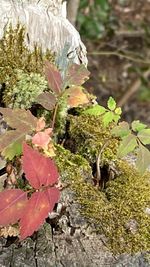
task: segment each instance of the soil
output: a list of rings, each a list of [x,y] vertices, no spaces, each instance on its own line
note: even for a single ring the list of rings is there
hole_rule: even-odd
[[[117,28],[112,36],[106,36],[102,39],[92,42],[91,40],[85,41],[88,51],[89,69],[91,73],[91,78],[86,84],[86,86],[90,92],[96,94],[99,103],[105,105],[107,100],[110,95],[113,96],[122,107],[123,113],[123,118],[129,122],[138,119],[150,125],[150,74],[147,79],[143,79],[144,73],[149,67],[150,63],[150,32],[148,32],[148,28],[150,21],[150,0],[128,0],[124,1],[118,0],[110,0],[112,15],[116,18],[117,24]],[[144,85],[146,88],[146,95],[144,98],[140,97]],[[134,93],[130,94],[136,85],[138,85]],[[124,97],[128,91],[127,99]],[[144,80],[140,85],[141,78]],[[121,54],[125,55],[125,57],[119,55]]]

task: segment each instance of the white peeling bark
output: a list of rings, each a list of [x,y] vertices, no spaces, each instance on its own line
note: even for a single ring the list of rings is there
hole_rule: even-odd
[[[87,64],[86,49],[80,38],[79,34],[66,17],[66,3],[62,3],[62,0],[17,0],[1,0],[0,7],[0,38],[2,38],[5,27],[11,23],[14,27],[18,22],[18,21],[26,27],[26,42],[28,46],[32,50],[35,43],[42,47],[43,51],[49,49],[57,54],[63,49],[65,44],[69,42],[69,55],[73,60],[74,62],[79,63]]]

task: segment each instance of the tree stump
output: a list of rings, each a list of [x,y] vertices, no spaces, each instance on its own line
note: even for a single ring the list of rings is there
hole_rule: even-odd
[[[66,2],[62,3],[62,0],[42,0],[38,1],[30,0],[19,0],[15,1],[9,0],[1,0],[0,17],[0,38],[2,38],[4,31],[5,27],[11,23],[14,27],[18,22],[25,26],[26,30],[26,43],[31,50],[32,50],[35,44],[42,47],[43,52],[45,52],[47,48],[51,51],[56,53],[56,55],[60,53],[66,44],[69,44],[68,57],[78,64],[82,63],[87,65],[86,49],[80,38],[79,34],[73,26],[66,18]]]
[[[113,267],[128,266],[141,266],[146,267],[150,266],[144,259],[144,257],[140,254],[133,257],[126,255],[115,257],[113,255],[106,246],[102,236],[96,233],[94,226],[89,224],[79,211],[79,206],[74,199],[74,193],[67,187],[62,194],[60,204],[63,206],[65,202],[66,209],[52,218],[51,216],[40,230],[30,237],[20,243],[18,237],[0,238],[0,267],[31,267],[78,267],[105,267],[109,266]],[[83,63],[87,66],[86,49],[80,38],[79,34],[66,18],[65,11],[65,7],[61,0],[47,0],[31,1],[23,0],[21,1],[1,0],[0,17],[0,39],[3,35],[5,27],[10,23],[14,26],[19,22],[25,26],[26,30],[26,45],[32,50],[36,42],[44,50],[49,49],[57,54],[59,54],[66,44],[69,44],[68,58],[77,63]]]

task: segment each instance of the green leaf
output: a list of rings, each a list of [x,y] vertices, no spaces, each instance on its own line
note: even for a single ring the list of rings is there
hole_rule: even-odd
[[[120,115],[114,114],[112,115],[114,115],[113,120],[114,122],[118,123],[119,119],[120,119]]]
[[[83,114],[87,114],[97,116],[99,116],[105,113],[106,111],[107,110],[103,107],[99,105],[97,105],[93,106],[93,107],[88,109],[83,112]]]
[[[111,97],[109,97],[107,104],[108,108],[112,111],[114,111],[116,108],[116,104],[115,100]]]
[[[107,127],[109,124],[110,123],[113,121],[114,117],[114,113],[111,111],[107,111],[103,116],[103,120],[102,118],[104,126],[105,127]]]
[[[129,134],[128,136],[124,137],[118,149],[118,153],[117,154],[119,158],[121,158],[125,156],[129,153],[133,151],[137,146],[137,143],[136,136],[132,135],[134,134]]]
[[[148,126],[142,123],[138,120],[134,121],[133,121],[131,125],[132,126],[132,130],[136,132],[139,132],[147,127]]]
[[[119,107],[115,109],[115,114],[120,115],[122,114],[122,109]]]
[[[11,160],[16,156],[20,156],[22,153],[22,149],[21,136],[20,136],[18,141],[16,141],[12,143],[3,150],[2,155],[4,157],[9,160]],[[24,139],[25,138],[22,138],[22,142]],[[23,135],[22,137],[24,137]]]
[[[139,151],[138,149],[137,157],[136,166],[140,173],[143,174],[150,165],[150,151],[145,147],[141,144],[139,144]]]
[[[122,138],[130,134],[131,132],[130,127],[129,129],[129,124],[127,122],[123,121],[124,122],[119,123],[119,125],[115,127],[111,130],[111,133],[114,135]]]
[[[150,129],[144,129],[140,131],[137,136],[144,145],[150,144]]]

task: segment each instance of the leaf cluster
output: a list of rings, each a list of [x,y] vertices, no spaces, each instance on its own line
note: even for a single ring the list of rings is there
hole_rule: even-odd
[[[119,123],[119,125],[113,128],[112,133],[116,136],[120,137],[122,141],[121,142],[118,151],[118,157],[122,158],[123,157],[132,152],[136,149],[136,154],[137,158],[136,161],[136,165],[139,171],[143,174],[145,171],[150,165],[150,152],[146,146],[150,144],[150,128],[149,128],[138,120],[131,122],[131,128],[127,122],[123,122]]]
[[[107,107],[109,108],[102,107],[104,106],[98,105],[98,104],[86,110],[82,113],[97,116],[101,116],[104,127],[107,127],[110,123],[114,122],[117,123],[121,117],[121,112],[122,114],[121,108],[117,107],[116,108],[116,103],[114,99],[111,97],[110,96],[107,102]]]
[[[32,149],[28,144],[24,143],[23,146],[23,152],[22,163],[23,169],[27,179],[32,187],[28,192],[26,192],[20,189],[13,189],[5,190],[0,193],[0,200],[1,204],[0,211],[0,226],[6,226],[9,224],[14,224],[19,221],[20,231],[20,240],[24,239],[28,236],[32,235],[34,231],[38,230],[43,223],[49,212],[52,212],[54,205],[58,202],[59,198],[59,189],[53,185],[57,182],[59,176],[57,168],[53,160],[45,157],[36,150]]]

